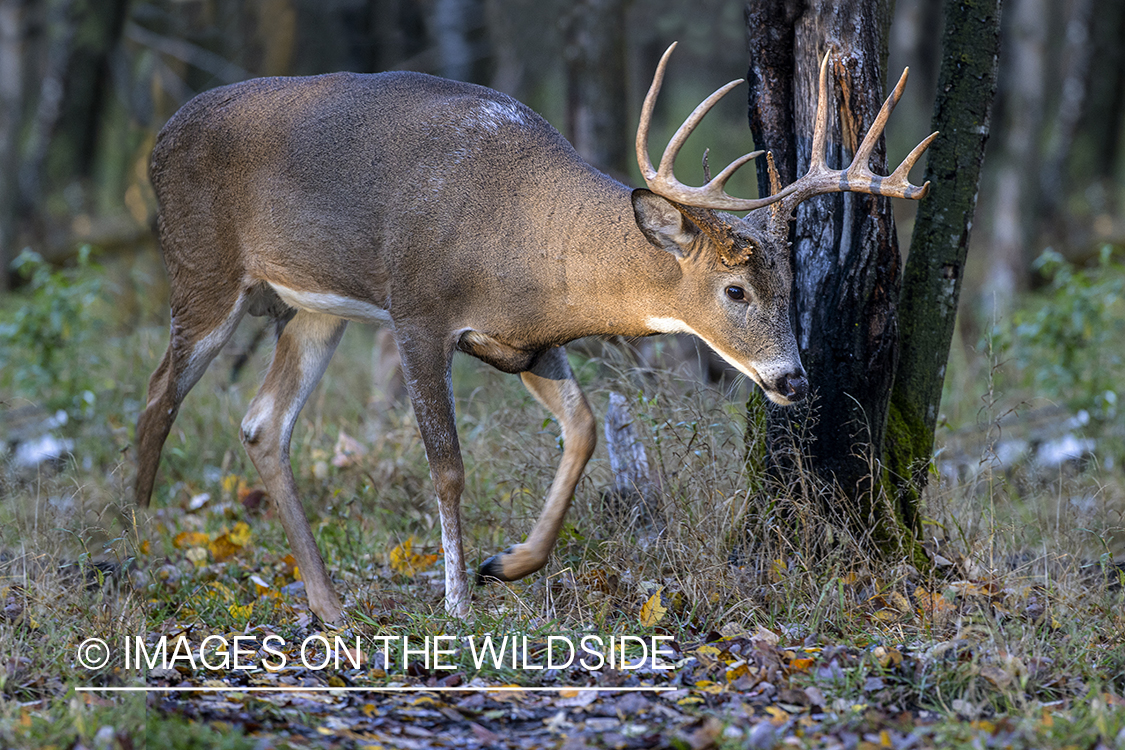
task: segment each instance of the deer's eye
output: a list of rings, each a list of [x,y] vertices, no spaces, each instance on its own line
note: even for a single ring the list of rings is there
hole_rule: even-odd
[[[731,300],[738,301],[745,301],[745,290],[739,286],[733,285],[727,287],[725,291],[727,295]]]

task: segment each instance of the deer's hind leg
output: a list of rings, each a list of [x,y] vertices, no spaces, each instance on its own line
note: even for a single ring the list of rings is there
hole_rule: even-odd
[[[310,609],[326,623],[336,623],[341,619],[343,610],[319,551],[299,498],[289,458],[289,448],[293,427],[304,404],[323,374],[346,328],[346,321],[338,317],[301,310],[286,323],[278,323],[281,328],[270,368],[241,425],[241,439],[276,507],[304,582]]]
[[[237,283],[209,285],[187,290],[172,288],[170,343],[160,363],[150,379],[146,407],[139,418],[136,433],[138,470],[134,486],[134,498],[139,505],[147,506],[151,496],[162,449],[183,400],[214,358],[230,338],[247,309],[248,297]]]
[[[529,372],[520,373],[523,383],[533,396],[556,416],[562,428],[564,443],[563,456],[551,486],[543,509],[526,541],[515,545],[485,561],[479,571],[478,582],[485,582],[489,579],[514,580],[528,575],[542,568],[555,544],[581,474],[596,445],[596,424],[592,411],[571,370],[564,347],[555,347],[542,355]]]

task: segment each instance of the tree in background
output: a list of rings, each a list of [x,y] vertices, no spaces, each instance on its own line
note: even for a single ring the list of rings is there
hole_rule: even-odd
[[[915,302],[904,319],[899,308],[901,263],[889,200],[843,192],[807,201],[798,207],[793,235],[795,331],[816,397],[813,415],[806,409],[768,411],[771,464],[783,476],[808,463],[820,479],[837,489],[829,497],[846,497],[851,507],[846,522],[860,538],[868,535],[887,552],[903,550],[918,563],[925,562],[916,540],[920,529],[917,492],[896,491],[895,472],[909,480],[916,452],[903,461],[901,446],[919,441],[925,425],[906,424],[891,406],[891,394],[899,368],[900,334],[942,327],[946,308],[955,312],[964,256],[931,268],[937,249],[920,241],[910,259],[919,270],[909,298]],[[846,164],[882,104],[892,3],[813,1],[801,6],[791,3],[749,3],[746,10],[750,56],[750,122],[756,145],[773,149],[783,185],[807,171],[816,101],[816,74],[821,56],[831,50],[833,76],[843,99],[830,113],[829,165]],[[958,100],[976,133],[976,143],[963,143],[965,122],[949,121],[948,89],[935,110],[935,128],[946,131],[928,158],[927,178],[935,183],[923,206],[952,222],[964,222],[954,236],[967,243],[972,200],[956,218],[942,190],[962,196],[962,190],[947,187],[948,169],[975,165],[968,194],[974,198],[994,77],[966,70],[961,59],[982,60],[983,70],[995,70],[999,10],[976,19],[972,44],[957,32],[959,3],[947,4],[941,80],[973,86],[978,101]],[[938,362],[912,360],[910,367],[933,370],[939,389],[949,342],[948,334]],[[886,153],[880,144],[870,164],[877,173],[886,173]],[[932,289],[954,296],[934,304],[922,292]],[[759,184],[769,184],[760,164]],[[929,422],[929,443],[932,447],[933,422]],[[841,508],[826,508],[839,517]]]

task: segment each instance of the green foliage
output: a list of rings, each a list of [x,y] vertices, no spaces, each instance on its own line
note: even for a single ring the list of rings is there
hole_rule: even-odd
[[[101,356],[99,317],[92,312],[102,297],[103,285],[98,266],[90,260],[90,246],[80,249],[76,268],[55,270],[37,253],[25,249],[12,264],[16,272],[26,280],[26,289],[15,297],[18,307],[0,317],[0,391],[31,401],[51,410],[64,410],[71,418],[87,416],[92,413]]]
[[[1113,259],[1113,247],[1106,245],[1101,248],[1097,267],[1086,269],[1071,264],[1050,247],[1035,261],[1034,268],[1051,280],[1048,288],[1028,307],[1017,311],[1010,322],[993,332],[1001,348],[1012,354],[1022,376],[1038,395],[1065,403],[1074,410],[1085,409],[1097,420],[1111,420],[1117,413],[1119,380],[1125,343],[1121,324],[1125,319],[1125,266]]]

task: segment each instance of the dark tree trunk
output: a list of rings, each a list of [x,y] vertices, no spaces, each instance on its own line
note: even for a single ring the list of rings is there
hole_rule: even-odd
[[[770,409],[770,435],[775,456],[783,451],[783,434],[805,433],[799,449],[810,457],[809,464],[820,478],[837,486],[854,509],[849,526],[881,543],[908,543],[911,529],[898,518],[887,516],[879,502],[881,478],[871,468],[882,454],[889,396],[898,357],[896,311],[899,289],[900,261],[889,199],[844,192],[815,198],[798,206],[794,236],[794,297],[795,329],[815,398],[813,418],[803,409]],[[757,148],[773,149],[780,173],[789,180],[807,171],[816,103],[816,78],[821,56],[832,50],[831,78],[837,83],[830,101],[828,163],[836,169],[847,164],[882,105],[891,2],[812,0],[806,3],[753,3],[747,9],[751,62],[751,126]],[[885,152],[881,141],[870,160],[873,171],[886,174]],[[771,86],[783,87],[787,75],[793,80],[792,99],[764,90]],[[805,423],[795,431],[793,421]]]
[[[27,23],[30,4],[24,0],[0,0],[0,295],[10,287],[10,265],[15,256],[17,238],[18,200],[18,181],[21,127],[25,96],[25,70]]]
[[[631,153],[626,109],[627,91],[625,29],[626,0],[578,0],[569,15],[565,51],[567,78],[567,127],[569,140],[584,159],[597,168],[622,179],[628,173]]]
[[[87,177],[93,165],[102,118],[111,90],[111,56],[121,37],[128,14],[129,0],[89,0],[83,3],[72,3],[69,14],[73,37],[68,50],[60,111],[51,146],[52,150],[60,150],[60,158],[71,164],[78,176]]]
[[[1109,181],[1119,177],[1119,154],[1125,117],[1125,46],[1120,42],[1125,36],[1125,3],[1121,0],[1100,0],[1097,4],[1096,21],[1092,26],[1092,43],[1095,53],[1089,67],[1087,104],[1080,126],[1089,140],[1089,150],[1096,156],[1089,165],[1094,177]]]
[[[954,328],[965,263],[996,84],[1001,0],[969,5],[956,0],[946,0],[942,62],[931,127],[942,134],[930,148],[925,176],[932,184],[931,193],[919,206],[903,283],[899,315],[902,346],[892,399],[891,428],[887,449],[888,465],[900,489],[899,500],[904,517],[916,517],[919,491],[925,486],[930,463],[947,359]]]

